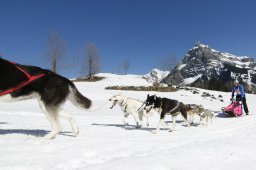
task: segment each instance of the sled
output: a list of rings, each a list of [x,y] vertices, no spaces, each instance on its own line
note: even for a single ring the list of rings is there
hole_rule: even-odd
[[[233,101],[232,101],[230,105],[226,107],[223,107],[222,110],[224,115],[228,117],[239,117],[243,115],[243,109],[242,102],[237,100]]]

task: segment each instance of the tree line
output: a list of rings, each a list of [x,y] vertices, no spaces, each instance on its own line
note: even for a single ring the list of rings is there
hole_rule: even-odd
[[[47,53],[44,57],[44,59],[50,67],[51,71],[55,73],[62,69],[61,66],[65,58],[66,49],[66,45],[65,42],[59,34],[55,32],[50,34],[48,39],[47,46]],[[81,77],[85,77],[89,79],[92,79],[95,75],[96,74],[100,72],[102,67],[100,55],[98,50],[95,44],[91,42],[86,44],[84,48],[85,50],[84,55],[83,55],[80,63],[81,67],[80,74]],[[128,74],[127,73],[130,68],[130,64],[128,60],[124,60],[126,61],[123,61],[122,68],[124,72],[124,74]]]

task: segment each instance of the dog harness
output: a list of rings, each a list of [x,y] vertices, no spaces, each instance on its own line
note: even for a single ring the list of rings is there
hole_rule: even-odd
[[[127,100],[128,100],[128,98],[126,98],[126,102],[124,103],[125,99],[122,101],[121,106],[125,106],[125,108],[124,108],[124,112],[127,112]],[[123,104],[124,103],[124,104]]]
[[[170,112],[171,113],[177,109],[179,107],[180,103],[179,101],[177,104]]]
[[[36,80],[41,77],[45,75],[46,74],[40,74],[33,76],[28,73],[24,70],[16,65],[16,63],[12,62],[10,63],[16,66],[15,67],[25,74],[25,76],[29,79],[21,83],[16,86],[6,90],[0,92],[0,96],[2,96],[13,92],[27,85],[33,81]]]

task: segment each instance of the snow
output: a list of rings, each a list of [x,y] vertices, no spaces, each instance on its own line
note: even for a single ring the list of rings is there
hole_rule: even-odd
[[[199,94],[194,94],[190,91],[181,90],[173,93],[123,91],[122,94],[144,101],[148,93],[179,100],[185,103],[190,103],[201,104],[206,108],[215,111],[215,116],[213,120],[213,124],[206,128],[198,126],[192,126],[190,129],[181,123],[182,118],[179,116],[177,122],[176,131],[170,132],[163,128],[157,135],[150,132],[155,129],[159,118],[158,114],[153,115],[150,119],[150,126],[136,129],[132,126],[124,127],[122,123],[122,112],[117,105],[113,110],[109,109],[112,103],[108,103],[103,108],[93,112],[89,112],[77,109],[71,103],[67,102],[64,109],[74,114],[80,129],[80,133],[78,137],[73,137],[69,125],[64,119],[61,123],[63,128],[61,133],[55,139],[50,141],[39,138],[49,132],[50,126],[46,118],[39,108],[38,103],[34,100],[23,101],[12,103],[0,103],[0,164],[1,170],[90,170],[141,170],[145,169],[150,170],[188,170],[205,170],[228,170],[253,169],[256,163],[256,159],[255,155],[256,147],[255,143],[256,139],[255,105],[256,95],[246,94],[249,109],[251,115],[238,118],[225,118],[218,116],[220,112],[220,108],[229,104],[230,93],[211,91],[199,89]],[[93,110],[103,106],[112,95],[120,92],[118,91],[105,90],[105,86],[120,85],[151,85],[146,80],[136,75],[126,75],[122,76],[110,74],[99,74],[107,78],[97,82],[82,82],[76,83],[79,90],[93,101]],[[222,95],[225,102],[201,97],[202,92],[207,92],[215,96]],[[130,116],[128,120],[131,125],[135,124],[133,118]],[[167,116],[166,121],[171,125],[171,117]],[[197,116],[195,124],[200,120]]]
[[[203,75],[201,74],[198,75],[193,77],[191,77],[184,79],[183,84],[188,85],[186,84],[190,84],[194,82]]]
[[[143,75],[143,79],[144,77],[149,83],[160,82],[166,77],[168,76],[169,73],[170,75],[170,71],[162,71],[158,69],[151,69],[153,70],[149,73],[145,75]]]
[[[246,59],[250,57],[244,56],[236,56],[232,54],[228,53],[220,53],[225,57],[221,58],[221,60],[229,63],[233,63],[236,64],[236,67],[243,68],[248,68],[246,67],[250,68],[249,65],[253,62],[245,62],[241,60]]]
[[[180,70],[185,67],[186,67],[187,64],[181,64],[180,66],[179,64],[178,70]]]

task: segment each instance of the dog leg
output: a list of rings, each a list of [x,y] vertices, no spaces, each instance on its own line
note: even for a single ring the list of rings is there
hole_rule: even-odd
[[[132,114],[136,123],[136,128],[141,128],[141,123],[140,125],[138,117],[134,114]]]
[[[79,132],[79,129],[75,120],[71,113],[62,111],[60,112],[60,116],[69,121],[70,125],[71,125],[72,131],[74,135],[74,136],[78,136]]]
[[[166,128],[169,128],[168,124],[165,122],[163,122],[163,126]]]
[[[46,116],[50,123],[52,127],[52,131],[43,138],[49,139],[51,139],[55,138],[55,137],[60,131],[59,116],[59,112],[57,111],[48,111],[48,115],[47,113]]]
[[[170,130],[170,132],[175,131],[176,125],[176,117],[178,116],[172,116],[172,124],[173,122],[172,128],[170,128],[169,132]]]
[[[209,115],[208,116],[207,114],[206,119],[205,127],[208,127]]]
[[[190,123],[186,118],[185,121],[187,125],[187,127],[191,128]]]
[[[52,131],[48,134],[43,137],[46,139],[52,139],[60,132],[59,117],[59,113],[57,108],[46,108],[46,107],[43,101],[39,100],[39,103],[40,107],[45,114],[47,118],[51,125],[52,129]]]
[[[143,114],[144,116],[143,112],[139,111],[138,110],[139,121],[140,119],[140,124],[142,127],[143,123]]]
[[[147,111],[143,109],[142,112],[143,115],[146,119],[146,126],[149,126],[149,115],[145,112]]]
[[[204,118],[200,117],[200,125],[202,128],[204,124],[203,120],[204,122]]]
[[[150,118],[146,117],[146,126],[149,126],[149,119]]]
[[[127,119],[129,115],[129,113],[125,113],[123,119],[122,120],[125,125],[129,125],[127,121]]]
[[[155,134],[157,134],[164,121],[164,117],[163,119],[160,119],[158,123],[157,127],[155,131],[152,132]]]
[[[192,112],[189,117],[189,121],[191,122],[191,126],[193,124],[194,120],[194,114]]]

